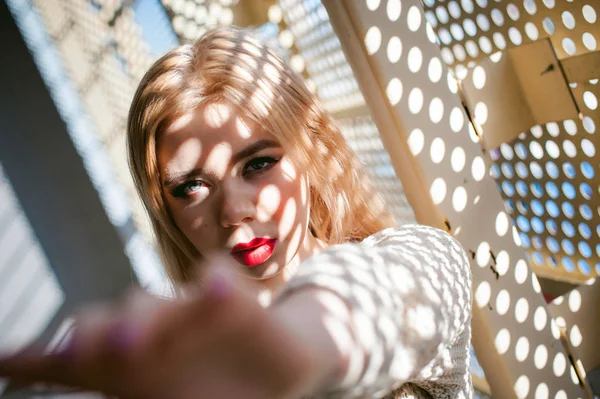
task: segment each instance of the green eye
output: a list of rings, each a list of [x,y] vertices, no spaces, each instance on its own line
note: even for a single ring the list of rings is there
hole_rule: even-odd
[[[193,180],[180,185],[174,189],[173,196],[179,198],[183,198],[192,195],[202,189],[206,185],[201,181],[197,180]]]
[[[279,162],[279,159],[275,159],[271,157],[260,157],[254,159],[250,161],[244,166],[243,173],[244,175],[261,172],[262,171],[267,170]]]

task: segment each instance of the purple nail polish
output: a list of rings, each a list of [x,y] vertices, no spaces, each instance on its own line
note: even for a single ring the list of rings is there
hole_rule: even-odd
[[[122,322],[111,328],[108,334],[108,339],[109,345],[118,350],[122,351],[126,351],[131,349],[135,345],[137,338],[137,332],[135,328],[129,323]]]
[[[77,337],[75,333],[72,333],[65,343],[64,342],[56,352],[56,356],[57,355],[65,359],[70,359],[74,358],[77,354],[79,346]]]
[[[229,284],[222,275],[217,274],[211,278],[208,286],[207,295],[209,297],[217,299],[223,299],[229,296],[230,288]]]

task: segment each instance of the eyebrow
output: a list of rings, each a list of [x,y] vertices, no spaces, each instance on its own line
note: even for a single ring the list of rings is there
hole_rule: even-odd
[[[165,178],[163,182],[163,187],[169,187],[175,183],[181,181],[185,181],[193,176],[202,175],[202,168],[195,168],[187,172],[179,174],[173,174],[165,173]]]
[[[281,144],[275,140],[267,139],[262,139],[264,140],[259,140],[232,156],[232,161],[234,164],[244,159],[249,157],[262,150],[269,148],[280,148]]]
[[[281,148],[281,144],[274,140],[264,139],[255,142],[232,156],[232,162],[235,164],[246,158],[250,157],[260,151],[269,148]],[[165,173],[165,178],[163,182],[163,187],[168,187],[179,181],[185,181],[193,176],[197,176],[203,174],[203,168],[198,167],[184,173],[178,174],[173,174]]]

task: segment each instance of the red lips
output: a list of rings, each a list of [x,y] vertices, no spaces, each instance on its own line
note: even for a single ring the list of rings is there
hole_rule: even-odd
[[[231,255],[240,263],[249,267],[258,265],[264,263],[272,254],[277,241],[275,238],[255,238],[247,243],[241,243],[234,246],[231,251]]]

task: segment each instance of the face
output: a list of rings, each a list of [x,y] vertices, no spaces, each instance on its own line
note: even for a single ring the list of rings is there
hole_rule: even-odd
[[[158,163],[163,193],[169,210],[178,227],[205,259],[209,259],[219,253],[225,252],[256,279],[268,279],[276,275],[287,265],[298,257],[311,250],[313,237],[307,232],[309,215],[307,179],[296,167],[275,136],[263,129],[235,108],[223,103],[215,103],[203,106],[179,118],[159,138],[157,144]]]

